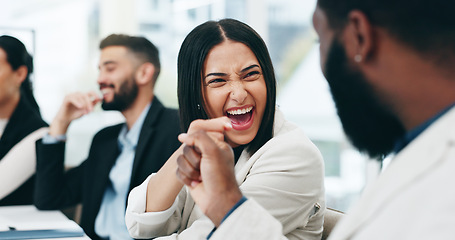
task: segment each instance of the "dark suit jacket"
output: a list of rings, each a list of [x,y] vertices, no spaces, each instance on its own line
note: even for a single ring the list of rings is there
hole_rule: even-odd
[[[41,140],[37,141],[37,166],[35,196],[35,204],[38,209],[47,210],[65,208],[82,202],[81,226],[89,237],[93,239],[99,239],[94,230],[95,220],[98,213],[105,190],[109,181],[109,173],[114,164],[119,153],[117,139],[123,124],[103,128],[94,136],[88,157],[82,164],[64,173],[64,157],[65,143],[51,144],[42,144]],[[180,145],[177,138],[180,132],[178,114],[177,110],[165,108],[158,99],[154,98],[150,109],[146,117],[140,134],[133,165],[130,187],[130,190],[144,181],[152,172],[157,172],[166,161]]]
[[[28,135],[38,129],[47,126],[47,124],[41,117],[38,111],[31,107],[22,95],[20,100],[9,120],[0,139],[0,160],[18,143]],[[0,206],[11,205],[24,205],[33,204],[34,175],[14,191],[0,200]]]

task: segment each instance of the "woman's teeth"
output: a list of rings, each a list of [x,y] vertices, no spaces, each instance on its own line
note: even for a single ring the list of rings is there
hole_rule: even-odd
[[[250,107],[242,109],[232,110],[226,112],[231,115],[236,115],[245,114],[251,111],[253,108],[251,105]]]

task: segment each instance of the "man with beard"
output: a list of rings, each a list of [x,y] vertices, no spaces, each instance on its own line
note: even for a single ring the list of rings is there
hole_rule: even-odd
[[[146,177],[160,169],[170,156],[180,145],[177,139],[179,128],[178,111],[164,107],[154,95],[154,86],[160,71],[160,64],[158,50],[151,42],[142,37],[122,35],[111,35],[100,42],[101,54],[99,64],[100,73],[97,81],[103,97],[99,97],[95,92],[81,93],[73,93],[66,96],[60,109],[51,124],[49,134],[37,143],[37,164],[35,204],[39,209],[48,210],[65,208],[82,202],[81,226],[91,239],[130,239],[124,221],[127,195],[131,189],[144,181]],[[64,173],[65,135],[71,122],[91,112],[98,102],[102,102],[102,109],[120,111],[127,122],[102,129],[94,136],[87,159],[80,165]]]
[[[449,184],[455,181],[455,86],[455,20],[452,16],[455,1],[432,0],[319,0],[313,18],[314,26],[320,38],[320,50],[322,70],[329,84],[344,130],[354,146],[371,157],[380,160],[392,152],[395,157],[374,183],[366,187],[360,200],[347,214],[333,231],[329,239],[454,239],[455,192]],[[179,137],[188,146],[180,159],[177,175],[189,188],[196,203],[214,223],[221,222],[210,239],[284,239],[280,224],[251,199],[245,200],[235,181],[232,168],[232,152],[225,142],[213,140],[205,131]],[[220,122],[206,121],[214,131],[222,132],[230,130]]]

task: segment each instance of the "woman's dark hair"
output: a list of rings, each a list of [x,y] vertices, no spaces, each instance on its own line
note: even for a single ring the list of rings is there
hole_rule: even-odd
[[[267,101],[261,125],[255,138],[246,147],[247,151],[251,155],[272,138],[276,99],[276,80],[272,63],[268,50],[263,40],[256,31],[246,24],[234,19],[223,19],[219,21],[208,21],[198,26],[190,32],[183,42],[178,57],[178,96],[180,116],[182,131],[187,132],[190,124],[193,120],[200,119],[208,119],[202,94],[202,74],[204,63],[209,52],[213,47],[227,40],[243,43],[254,53],[261,67],[267,90]]]
[[[4,50],[7,56],[7,61],[15,72],[19,67],[23,66],[27,66],[27,75],[25,79],[22,83],[20,87],[21,96],[36,110],[39,115],[40,113],[39,107],[34,97],[32,84],[30,76],[33,72],[33,59],[31,55],[27,51],[24,44],[21,41],[14,37],[6,35],[2,35],[0,38],[0,48]]]

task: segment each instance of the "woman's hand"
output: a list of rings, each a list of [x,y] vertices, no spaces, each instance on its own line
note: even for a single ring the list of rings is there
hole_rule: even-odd
[[[177,179],[175,172],[178,167],[176,162],[181,161],[183,164],[183,156],[188,149],[185,150],[185,144],[182,144],[182,146],[174,152],[174,153],[157,173],[149,179],[147,190],[146,212],[154,212],[163,211],[171,207],[184,184]],[[232,127],[228,118],[225,117],[207,120],[196,120],[192,122],[187,133],[193,133],[203,131],[210,135],[212,139],[216,139],[220,141],[224,141],[224,131],[231,129]],[[185,165],[187,172],[191,178],[196,181],[200,181],[199,164],[195,165]]]
[[[218,227],[222,219],[229,210],[241,199],[242,195],[235,179],[234,164],[234,157],[232,149],[218,134],[202,130],[198,131],[180,135],[179,140],[184,143],[183,154],[178,157],[177,162],[178,166],[177,173],[177,178],[183,183],[189,187],[192,196],[198,206],[212,221]],[[217,129],[216,133],[220,133],[222,129],[229,125],[223,125],[224,121],[209,122],[213,130]],[[223,131],[230,129],[228,128]]]
[[[198,131],[203,131],[207,133],[212,138],[220,141],[224,141],[224,132],[229,130],[233,128],[232,127],[230,120],[228,117],[221,117],[217,118],[205,120],[200,119],[192,121],[189,127],[187,134],[192,134]]]
[[[221,117],[219,118],[204,120],[200,119],[192,121],[187,134],[182,134],[181,136],[189,135],[193,135],[200,132],[204,132],[206,134],[214,141],[220,143],[224,143],[224,132],[233,128],[228,117]],[[196,183],[201,181],[200,172],[200,161],[201,157],[198,150],[195,148],[184,146],[182,154],[177,157],[177,162],[182,170],[180,174],[185,174],[187,181],[193,181]],[[185,146],[185,141],[184,143],[179,135],[179,139]],[[188,161],[187,157],[191,157],[192,162]]]

